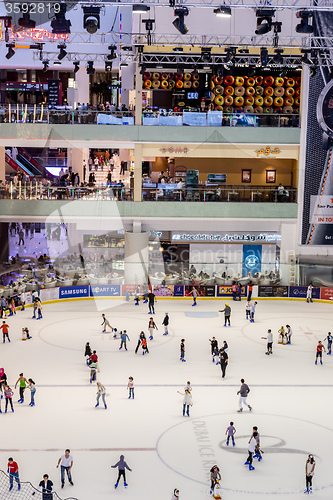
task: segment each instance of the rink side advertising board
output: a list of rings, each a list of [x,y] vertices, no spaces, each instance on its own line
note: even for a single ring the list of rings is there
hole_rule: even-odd
[[[88,284],[83,286],[78,286],[60,287],[59,290],[59,299],[74,298],[78,298],[89,297],[90,288]]]
[[[191,285],[185,285],[185,289],[184,293],[185,297],[193,297],[192,292],[193,288],[196,288],[198,295],[198,297],[215,297],[216,288],[215,285],[208,286],[210,285],[195,286],[195,287]]]
[[[258,297],[288,297],[288,286],[259,286],[258,289]]]
[[[121,286],[122,285],[94,285],[90,286],[90,296],[93,297],[107,297],[120,296]]]
[[[299,298],[303,298],[306,299],[307,291],[307,286],[290,286],[289,289],[289,297]],[[312,298],[315,299],[320,299],[320,288],[313,288],[312,291]],[[333,293],[333,288],[332,290],[332,295]]]
[[[320,298],[323,300],[329,300],[333,301],[333,288],[321,288],[320,291]]]
[[[231,297],[233,294],[232,290],[232,286],[220,286],[218,285],[216,286],[217,290],[217,297]],[[247,295],[247,288],[246,286],[242,286],[241,292],[241,296],[244,297],[248,296]]]

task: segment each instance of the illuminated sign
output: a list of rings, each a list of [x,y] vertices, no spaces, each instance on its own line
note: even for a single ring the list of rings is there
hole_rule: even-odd
[[[255,151],[257,153],[257,157],[259,157],[261,155],[267,156],[279,154],[280,152],[279,148],[276,148],[272,149],[268,146],[269,147],[263,148],[259,149],[261,150]]]
[[[278,241],[281,239],[281,235],[277,233],[263,233],[255,234],[251,233],[231,234],[226,233],[224,234],[200,233],[196,234],[182,233],[183,234],[176,233],[172,233],[172,241],[184,241],[206,242],[204,241],[213,242],[262,242],[269,243]]]
[[[38,28],[26,29],[19,27],[21,26],[12,25],[12,32],[10,38],[11,40],[15,40],[17,41],[30,39],[30,40],[42,42],[43,41],[47,42],[48,41],[66,40],[67,42],[69,39],[69,34],[56,34],[43,28]],[[3,32],[3,23],[4,22],[0,21],[0,40],[3,40],[4,37]]]
[[[161,148],[162,155],[163,154],[186,154],[190,151],[189,150],[188,148],[179,147],[175,147],[169,146],[171,147],[165,147]]]

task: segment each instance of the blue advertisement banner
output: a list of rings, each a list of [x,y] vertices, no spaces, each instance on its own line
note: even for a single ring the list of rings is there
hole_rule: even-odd
[[[174,285],[174,297],[183,297],[184,295],[184,285]]]
[[[93,285],[95,286],[90,286],[90,296],[93,297],[107,297],[120,296],[121,286],[122,285]]]
[[[289,297],[299,298],[303,298],[306,299],[307,291],[307,286],[290,286],[289,289]],[[320,299],[320,288],[313,288],[312,291],[312,298],[316,299]]]
[[[248,276],[249,271],[252,277],[256,273],[261,271],[262,255],[262,245],[243,245],[243,255],[242,276],[244,277]]]
[[[78,297],[82,298],[83,297],[89,297],[89,285],[85,285],[83,286],[78,286],[60,287],[59,290],[59,299],[70,298]]]
[[[215,288],[217,288],[217,297],[231,297],[233,294],[232,290],[232,286],[219,286],[219,285]],[[241,295],[242,297],[246,297],[247,295],[247,288],[246,286],[242,286]]]

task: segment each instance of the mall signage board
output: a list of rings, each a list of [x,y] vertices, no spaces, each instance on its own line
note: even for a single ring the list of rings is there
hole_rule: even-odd
[[[212,232],[208,233],[197,233],[193,232],[183,233],[179,233],[173,232],[171,238],[172,242],[181,242],[185,241],[190,242],[210,242],[233,243],[276,243],[280,241],[281,237],[280,233],[272,232],[258,233],[260,232],[248,232],[244,233],[240,232],[230,233],[216,233]]]

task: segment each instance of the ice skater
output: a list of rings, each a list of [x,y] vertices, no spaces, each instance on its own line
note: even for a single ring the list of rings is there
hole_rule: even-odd
[[[254,433],[256,432],[257,434],[256,439],[256,444],[255,453],[253,456],[253,458],[258,458],[258,461],[259,463],[262,459],[262,455],[260,454],[264,452],[260,449],[260,435],[258,431],[258,427],[257,426],[253,426],[253,432],[251,437],[253,437]],[[249,442],[250,444],[250,441]]]
[[[38,315],[37,320],[38,320],[43,318],[42,313],[42,304],[40,299],[39,298],[36,300],[37,310]]]
[[[308,285],[306,299],[307,303],[311,302],[311,303],[313,302],[312,298],[313,288],[312,282],[310,282],[309,287]]]
[[[28,405],[32,407],[35,406],[35,397],[36,391],[35,382],[32,380],[34,379],[29,378],[27,387],[30,391],[31,398],[31,402]]]
[[[110,324],[108,320],[105,315],[106,314],[102,314],[102,322],[101,326],[103,326],[103,328],[102,333],[106,332],[106,327],[108,326],[111,330],[112,331],[113,331],[113,327]]]
[[[24,376],[22,372],[21,374],[20,372],[18,380],[16,381],[14,389],[15,387],[15,390],[17,386],[19,383],[19,390],[20,398],[18,401],[18,403],[22,404],[24,401],[24,394],[27,384],[28,386],[28,382],[27,380]]]
[[[231,308],[227,302],[225,305],[225,308],[223,310],[219,310],[219,312],[224,312],[224,316],[225,320],[224,326],[226,327],[228,322],[228,326],[232,326],[230,324]]]
[[[182,362],[186,362],[185,357],[185,339],[181,339],[180,350],[180,359]]]
[[[127,464],[124,459],[124,455],[120,455],[120,460],[114,465],[110,467],[114,468],[118,468],[118,474],[117,481],[115,485],[115,488],[117,488],[121,477],[123,477],[124,482],[124,486],[127,487],[128,485],[126,482],[125,469],[132,471]]]
[[[222,347],[220,350],[220,363],[222,375],[222,378],[225,378],[225,374],[228,363],[228,355],[224,350]]]
[[[61,467],[61,488],[64,488],[65,482],[65,471],[67,474],[68,480],[71,485],[74,485],[71,473],[73,465],[73,458],[71,454],[69,449],[66,449],[65,452],[59,459],[56,467],[59,468],[59,464]]]
[[[5,322],[7,321],[3,321],[3,323],[0,328],[2,330],[3,336],[3,343],[5,343],[5,342],[6,336],[9,343],[10,342],[9,333],[9,325]]]
[[[331,355],[331,351],[333,339],[333,335],[332,337],[331,332],[328,332],[328,334],[324,340],[327,340],[327,355]]]
[[[7,472],[9,473],[9,477],[10,485],[9,490],[10,492],[13,488],[13,484],[14,478],[18,486],[18,491],[19,489],[20,491],[21,487],[19,476],[19,472],[18,465],[11,456],[8,460]]]
[[[137,345],[135,350],[135,354],[137,353],[143,339],[145,339],[145,335],[143,331],[141,331],[139,335],[139,337]]]
[[[226,341],[223,341],[223,348],[226,353],[228,352],[228,345]]]
[[[149,310],[148,314],[155,314],[154,306],[156,301],[156,299],[155,295],[152,291],[147,294],[148,302],[148,306]]]
[[[34,298],[33,303],[33,314],[32,319],[36,319],[37,305],[37,300],[38,299]]]
[[[192,388],[189,380],[187,383],[187,384],[184,389],[184,393],[177,391],[179,394],[184,396],[183,401],[183,416],[185,416],[185,412],[188,417],[190,416],[189,411],[189,406],[192,406]]]
[[[284,329],[284,326],[280,326],[282,327],[278,330],[279,336],[278,344],[285,344],[286,342],[285,337],[286,333]]]
[[[209,341],[211,345],[211,353],[213,357],[213,363],[214,361],[214,354],[217,350],[218,352],[218,342],[215,337],[214,335],[211,340],[210,338]]]
[[[8,403],[8,402],[10,403],[12,412],[14,412],[13,403],[12,401],[13,393],[12,389],[7,385],[5,385],[4,391],[4,395],[6,400],[5,413],[7,413]]]
[[[251,303],[251,317],[250,322],[254,323],[255,310],[256,310],[257,303],[256,301],[253,303]]]
[[[225,434],[226,435],[227,435],[226,445],[229,446],[229,442],[230,438],[231,438],[233,446],[235,446],[235,443],[234,436],[236,432],[236,430],[234,426],[234,422],[230,422],[230,424],[227,428]]]
[[[162,324],[164,327],[164,334],[162,335],[168,335],[169,331],[168,333],[169,317],[168,313],[165,313],[165,316],[163,320]]]
[[[196,306],[197,304],[196,299],[197,301],[198,293],[198,292],[196,288],[194,286],[192,290],[189,294],[190,295],[192,295],[193,299],[193,301],[192,306]]]
[[[91,347],[89,342],[87,342],[85,346],[84,357],[85,355],[86,360],[86,364],[89,365],[89,363],[88,361],[92,354],[92,352]]]
[[[291,325],[286,325],[286,330],[287,328],[286,332],[287,344],[291,344],[291,338],[293,334],[292,330],[290,326]]]
[[[129,391],[129,394],[128,399],[134,399],[134,386],[133,377],[131,376],[130,375],[127,387]]]
[[[246,305],[246,309],[245,307],[246,313],[246,320],[251,319],[251,301],[249,300],[247,300]]]
[[[261,337],[262,339],[266,339],[267,341],[267,350],[265,354],[270,355],[268,354],[273,354],[272,350],[273,340],[273,335],[271,329],[268,329],[266,337]]]
[[[179,500],[179,491],[176,487],[173,492],[173,494],[171,500]]]
[[[249,411],[252,411],[252,407],[247,403],[247,397],[250,391],[250,389],[248,385],[246,384],[244,379],[242,377],[241,381],[241,385],[242,384],[238,392],[236,393],[240,395],[239,402],[239,410],[236,411],[238,412],[242,412],[243,410],[243,404],[249,408]]]
[[[212,352],[212,360],[217,366],[220,362],[220,352],[218,348],[218,345],[215,345]]]
[[[146,338],[145,337],[141,339],[142,354],[144,355],[148,353],[149,353],[147,342]]]
[[[135,302],[135,306],[138,306],[140,301],[140,290],[139,286],[137,286],[135,292],[134,300]]]
[[[89,364],[90,372],[90,384],[94,381],[96,381],[97,371],[97,362],[92,362]]]
[[[248,448],[248,457],[244,465],[249,465],[249,470],[255,470],[255,469],[252,465],[253,459],[253,455],[255,452],[256,447],[257,443],[256,438],[258,433],[256,432],[254,432],[250,440]]]
[[[53,500],[53,483],[49,478],[48,474],[44,474],[43,476],[43,480],[39,482],[39,487],[41,488],[42,492],[42,500]]]
[[[326,350],[324,346],[320,340],[317,345],[316,352],[316,356],[315,363],[317,366],[317,362],[318,358],[320,358],[320,362],[321,366],[323,364],[322,359],[322,351],[326,352]]]
[[[124,344],[124,347],[127,352],[127,347],[126,343],[127,339],[129,342],[130,340],[127,334],[126,330],[124,330],[120,335],[121,340],[121,344],[120,345],[119,350],[121,350]]]
[[[99,406],[99,401],[101,396],[102,397],[103,405],[104,403],[104,408],[107,409],[107,406],[105,398],[106,394],[106,389],[104,385],[100,382],[97,382],[97,395],[95,408]]]
[[[312,454],[310,454],[307,459],[305,468],[306,480],[306,488],[304,491],[304,493],[312,494],[312,479],[314,474],[315,466],[315,462],[314,458]]]
[[[149,336],[149,340],[153,340],[154,329],[158,330],[157,326],[154,321],[152,317],[149,320],[148,326],[148,330],[150,335]]]
[[[215,485],[217,481],[221,480],[221,476],[219,467],[216,465],[214,465],[210,470],[210,475],[211,483],[210,490],[210,494],[213,494]]]

